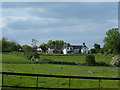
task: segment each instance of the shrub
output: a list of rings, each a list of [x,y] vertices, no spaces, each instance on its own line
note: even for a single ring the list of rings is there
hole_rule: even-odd
[[[96,65],[95,58],[95,56],[93,55],[87,55],[86,58],[86,64],[92,66],[92,65]]]
[[[25,55],[27,58],[27,59],[32,60],[30,59],[34,59],[41,58],[38,56],[40,55],[35,52],[26,52]]]
[[[33,56],[31,52],[27,53],[25,53],[25,55],[27,58],[27,59],[31,60]]]

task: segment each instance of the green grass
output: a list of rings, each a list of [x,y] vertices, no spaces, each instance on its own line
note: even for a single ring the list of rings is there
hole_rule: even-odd
[[[83,76],[100,77],[118,77],[118,67],[102,66],[89,66],[71,65],[64,65],[46,64],[30,64],[31,61],[26,59],[26,58],[19,56],[14,55],[6,53],[7,54],[3,54],[3,59],[2,70],[5,72],[9,72],[26,73],[43,74],[57,75],[78,76]],[[28,76],[30,77],[23,76],[5,75],[4,84],[5,85],[23,86],[30,86],[34,87],[36,84],[36,77],[34,77]],[[43,77],[39,77],[39,87],[46,87],[63,88],[68,88],[69,82],[68,84],[68,79],[64,78],[55,78]],[[94,80],[76,79],[72,79],[71,82],[71,88],[98,88],[98,80]],[[85,56],[41,56],[41,60],[43,58],[48,58],[55,61],[63,61],[80,63],[84,63],[85,61]],[[102,80],[101,83],[101,87],[104,88],[118,88],[118,81],[114,81],[108,80],[106,81]],[[104,56],[99,54],[95,55],[97,61],[99,62],[104,61],[107,63],[108,63],[112,60],[110,59],[112,58]],[[5,63],[10,61],[13,62],[17,62],[15,63]],[[62,66],[62,70],[61,68]]]
[[[9,63],[14,64],[14,63],[18,64],[16,63],[20,64],[21,62],[21,64],[28,63],[28,64],[33,62],[24,57],[19,56],[21,55],[17,55],[10,53],[3,53],[2,56],[2,63]]]
[[[80,76],[93,76],[108,77],[117,77],[118,71],[117,72],[118,68],[119,67],[107,67],[97,66],[99,67],[93,66],[83,66],[67,65],[63,65],[47,64],[3,64],[3,71],[8,72],[12,72],[27,73],[34,73],[38,74],[36,73],[43,74],[52,74],[61,75],[65,75]],[[60,68],[63,67],[62,69]]]
[[[47,56],[41,55],[40,58],[42,60],[46,58],[47,59],[49,59],[53,61],[57,61],[61,62],[59,61],[64,62],[74,62],[78,64],[82,64],[85,63],[86,55],[83,55],[79,56],[81,55],[73,56]],[[17,64],[21,63],[24,64],[25,63],[29,63],[27,64],[31,63],[35,63],[33,62],[32,62],[20,54],[21,55],[10,53],[3,53],[2,56],[3,57],[2,60],[3,58],[2,62],[5,63],[19,63]],[[112,57],[105,56],[101,54],[92,54],[95,55],[96,62],[105,62],[106,64],[110,64],[111,58]]]
[[[79,76],[83,76],[100,77],[118,77],[118,68],[116,67],[104,67],[86,66],[80,66],[66,65],[62,65],[38,64],[7,64],[3,64],[3,71],[8,72],[12,72],[27,73],[42,74],[59,75],[66,75]],[[20,76],[5,76],[6,80],[4,84],[6,85],[25,86],[35,86],[36,82],[36,78],[32,77]],[[68,79],[58,78],[44,78],[39,77],[39,85],[43,87],[44,87],[67,88],[68,86]],[[90,80],[76,79],[72,79],[72,88],[97,88],[98,86],[98,81],[96,80]],[[116,81],[106,81],[101,83],[103,89],[104,88],[117,88],[118,86],[118,82]],[[59,68],[62,67],[63,67],[63,69]],[[14,82],[9,82],[12,81]]]
[[[82,64],[85,63],[86,56],[84,55],[80,55],[82,56],[78,55],[76,56],[41,56],[41,59],[47,58],[48,59],[52,59],[50,60],[56,61],[69,62],[73,62]],[[102,55],[103,54],[92,54],[95,55],[96,62],[105,62],[106,64],[110,64],[111,59],[112,61],[111,57]]]

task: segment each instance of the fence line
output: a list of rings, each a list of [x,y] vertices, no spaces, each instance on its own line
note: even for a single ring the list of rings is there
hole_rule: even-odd
[[[69,85],[69,90],[71,85],[71,78],[75,78],[75,79],[95,79],[98,80],[98,89],[100,90],[100,82],[101,80],[120,80],[120,78],[110,78],[110,77],[64,76],[65,75],[29,74],[29,73],[13,73],[13,72],[0,72],[0,74],[2,74],[2,86],[1,87],[15,87],[16,88],[16,86],[5,86],[3,85],[3,81],[4,81],[4,75],[34,76],[33,77],[37,77],[36,79],[36,87],[35,87],[36,89],[40,89],[40,88],[42,89],[41,87],[38,87],[38,77],[56,77],[56,78],[69,78],[68,82],[69,81],[69,84],[68,84]],[[33,87],[29,87],[29,88],[33,88]],[[24,87],[24,88],[27,88],[27,87]],[[54,89],[54,88],[51,88],[51,89]],[[20,88],[20,87],[19,88]],[[49,88],[50,89],[50,88]]]

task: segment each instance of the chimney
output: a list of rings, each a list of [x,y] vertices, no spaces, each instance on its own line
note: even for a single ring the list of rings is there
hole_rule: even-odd
[[[86,46],[84,42],[83,45],[84,46]]]

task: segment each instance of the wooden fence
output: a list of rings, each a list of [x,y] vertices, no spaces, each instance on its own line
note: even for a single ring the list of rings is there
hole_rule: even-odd
[[[1,75],[2,73],[2,86],[0,86],[0,87],[4,88],[3,87],[18,88],[29,88],[38,90],[39,89],[45,89],[58,90],[65,89],[63,90],[67,89],[65,90],[71,90],[69,89],[73,90],[73,88],[69,87],[71,86],[71,81],[72,77],[74,79],[91,79],[98,80],[98,89],[96,90],[100,90],[101,88],[101,82],[99,81],[104,80],[120,80],[120,78],[116,78],[102,77],[93,77],[79,76],[71,76],[57,75],[53,75],[39,74],[33,74],[23,73],[19,73],[5,72],[0,72]],[[3,82],[4,82],[4,76],[6,75],[12,75],[27,76],[31,76],[36,77],[36,87],[29,87],[15,86],[5,86]],[[38,77],[47,77],[62,78],[68,78],[68,84],[69,82],[68,87],[69,88],[50,88],[38,87]],[[75,89],[75,87],[74,90],[81,90],[79,89]],[[13,80],[12,82],[14,82]]]

